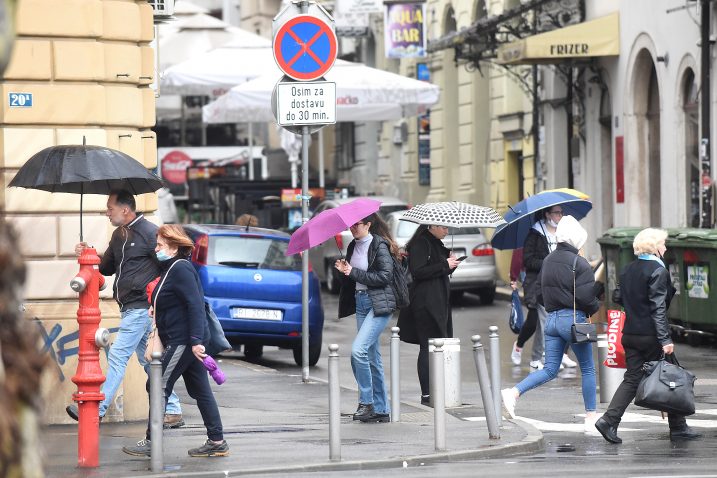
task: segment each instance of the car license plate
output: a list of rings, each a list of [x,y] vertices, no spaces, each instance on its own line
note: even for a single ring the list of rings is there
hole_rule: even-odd
[[[453,252],[456,257],[461,257],[466,255],[466,249],[462,248],[455,248],[457,249],[453,249]]]
[[[280,310],[265,309],[245,308],[236,307],[231,309],[231,314],[232,318],[237,319],[263,320],[278,321],[282,321],[282,311]]]

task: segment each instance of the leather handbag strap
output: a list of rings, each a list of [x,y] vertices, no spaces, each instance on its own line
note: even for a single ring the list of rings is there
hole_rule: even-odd
[[[576,323],[576,264],[578,257],[578,255],[576,254],[572,264],[573,280],[573,322]]]

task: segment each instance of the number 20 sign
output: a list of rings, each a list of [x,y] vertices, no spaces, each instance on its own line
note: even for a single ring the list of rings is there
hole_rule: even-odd
[[[9,106],[12,107],[27,108],[33,106],[33,97],[32,93],[20,93],[10,92],[8,94]]]

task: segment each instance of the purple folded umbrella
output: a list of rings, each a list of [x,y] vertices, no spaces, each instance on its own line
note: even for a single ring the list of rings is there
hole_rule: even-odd
[[[207,355],[203,360],[204,365],[210,375],[218,385],[223,384],[226,380],[225,375],[216,362],[211,356]]]
[[[378,210],[382,202],[376,200],[363,198],[358,199],[331,209],[328,209],[313,217],[292,234],[286,253],[287,256],[307,250],[320,244],[333,237]]]

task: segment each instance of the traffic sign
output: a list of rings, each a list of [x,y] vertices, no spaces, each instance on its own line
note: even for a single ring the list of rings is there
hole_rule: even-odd
[[[279,126],[301,126],[327,124],[332,124],[336,122],[336,84],[332,82],[320,81],[322,82],[279,82],[276,87],[277,96],[276,105],[276,118]]]
[[[278,66],[287,76],[300,81],[311,81],[322,77],[334,64],[337,54],[337,39],[332,25],[315,16],[302,14],[295,16],[280,26],[274,37],[273,50],[275,59]]]

